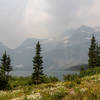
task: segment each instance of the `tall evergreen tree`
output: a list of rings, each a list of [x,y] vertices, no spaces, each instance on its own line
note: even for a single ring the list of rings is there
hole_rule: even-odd
[[[98,67],[99,66],[100,68],[100,45],[99,47],[97,42],[96,49],[96,66]]]
[[[6,53],[6,50],[1,59],[1,61],[0,71],[1,73],[3,78],[6,79],[8,78],[10,70],[11,72],[12,70],[11,62],[10,55],[9,57]]]
[[[89,50],[88,56],[89,56],[88,64],[89,68],[93,68],[96,67],[96,41],[94,35],[93,35],[91,40],[91,44]]]
[[[34,71],[32,75],[32,80],[34,84],[40,84],[43,80],[44,73],[43,72],[43,62],[41,54],[41,47],[39,41],[38,41],[36,45],[36,53],[34,57],[33,58],[33,67]]]
[[[8,85],[9,73],[12,69],[10,56],[7,56],[6,51],[5,52],[3,55],[1,59],[0,72],[0,91],[2,89],[6,89],[7,88],[9,84]]]
[[[7,65],[7,57],[6,50],[1,59],[1,66],[0,67],[3,80],[4,79],[6,79],[6,75]]]
[[[9,72],[13,70],[11,64],[11,59],[9,55],[8,54],[7,61],[7,68],[6,73],[7,71],[7,76],[9,76]]]

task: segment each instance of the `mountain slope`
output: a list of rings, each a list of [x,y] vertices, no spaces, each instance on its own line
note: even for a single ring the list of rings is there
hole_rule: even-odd
[[[46,70],[63,69],[67,68],[71,66],[83,64],[87,64],[88,58],[88,50],[90,43],[90,39],[93,33],[95,33],[96,38],[100,43],[100,32],[99,28],[93,28],[85,26],[82,26],[77,29],[74,29],[68,30],[61,34],[62,35],[58,38],[47,39],[43,39],[39,40],[41,44],[42,48],[42,53],[44,61],[44,67]],[[7,50],[8,54],[10,54],[12,59],[12,64],[16,70],[32,70],[32,59],[35,54],[35,46],[38,39],[37,39],[31,38],[33,39],[28,39],[23,42],[20,46],[15,49],[10,49],[6,47],[1,44],[0,45],[0,53],[2,54],[4,50]]]

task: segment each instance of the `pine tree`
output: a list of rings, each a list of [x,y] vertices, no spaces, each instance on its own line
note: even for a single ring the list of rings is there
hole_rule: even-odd
[[[0,91],[2,89],[6,89],[8,87],[9,83],[8,84],[9,76],[9,72],[12,71],[11,61],[10,56],[7,56],[6,51],[5,52],[2,57],[1,61],[0,70]]]
[[[100,45],[99,47],[97,42],[96,49],[96,66],[98,67],[99,66],[100,68]]]
[[[36,53],[34,57],[33,58],[33,67],[34,71],[32,75],[32,80],[34,84],[38,84],[42,83],[44,74],[43,73],[43,62],[41,54],[41,47],[39,41],[38,42],[36,45]]]
[[[7,56],[6,51],[5,52],[2,57],[1,60],[0,73],[1,73],[3,78],[6,79],[8,78],[10,70],[11,72],[12,70],[11,61],[10,56]]]
[[[6,73],[7,71],[7,78],[9,76],[9,72],[12,71],[11,60],[10,56],[8,54],[7,61],[7,68]]]
[[[91,44],[89,50],[88,56],[89,56],[88,64],[89,68],[93,68],[96,67],[96,41],[94,35],[93,35],[91,40]]]
[[[1,66],[0,67],[3,80],[4,79],[6,79],[6,75],[7,65],[7,57],[6,50],[1,59]]]

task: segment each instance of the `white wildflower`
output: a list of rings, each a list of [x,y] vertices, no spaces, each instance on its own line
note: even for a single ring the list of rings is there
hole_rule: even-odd
[[[87,88],[81,88],[80,91],[83,92],[87,91]]]
[[[29,99],[41,100],[42,98],[41,94],[40,93],[37,93],[29,95],[26,97]]]

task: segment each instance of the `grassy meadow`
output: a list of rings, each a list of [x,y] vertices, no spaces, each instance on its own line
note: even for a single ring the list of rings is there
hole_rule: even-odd
[[[57,80],[57,81],[52,80],[55,78],[50,79],[49,80],[49,81],[39,85],[32,85],[30,81],[31,81],[31,77],[16,77],[12,78],[9,82],[11,88],[8,90],[0,91],[0,100],[100,100],[100,68],[96,68],[94,69],[88,69],[90,70],[80,72],[80,75],[72,75],[68,76],[71,78],[67,78],[68,75],[65,75],[64,77],[64,81],[62,82]],[[51,82],[50,80],[51,79]]]

